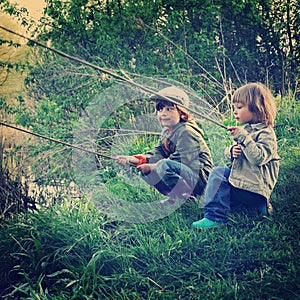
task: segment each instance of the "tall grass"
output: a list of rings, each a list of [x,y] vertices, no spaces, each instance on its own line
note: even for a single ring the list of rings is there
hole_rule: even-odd
[[[111,219],[92,204],[85,200],[75,201],[68,199],[58,205],[18,215],[0,225],[0,290],[2,299],[175,299],[300,299],[300,210],[298,166],[300,162],[299,145],[299,127],[297,113],[285,115],[285,111],[280,111],[278,120],[283,124],[276,128],[279,139],[280,152],[282,162],[279,180],[271,197],[274,207],[274,212],[270,217],[262,219],[245,215],[232,215],[229,224],[213,230],[198,231],[191,228],[191,223],[201,217],[203,212],[197,203],[187,203],[165,218],[151,222],[137,224],[122,222]],[[138,197],[150,196],[146,190],[143,194],[132,185],[124,194],[131,201],[143,201]],[[127,185],[119,177],[107,182],[110,189],[120,195]]]

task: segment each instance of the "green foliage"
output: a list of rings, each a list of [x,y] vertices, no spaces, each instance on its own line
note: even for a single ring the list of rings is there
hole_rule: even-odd
[[[298,169],[299,161],[299,107],[296,88],[294,96],[278,101],[279,112],[276,127],[282,164],[279,181],[272,196],[275,209],[274,215],[261,221],[244,216],[233,216],[228,226],[216,230],[199,232],[191,229],[190,224],[201,216],[202,212],[196,204],[187,204],[163,219],[143,224],[132,224],[111,219],[88,202],[69,200],[33,213],[16,215],[13,219],[2,223],[0,228],[1,296],[18,299],[196,299],[203,296],[209,299],[241,299],[300,298],[299,273],[299,187]],[[53,47],[103,67],[124,71],[129,78],[139,74],[153,77],[160,75],[177,79],[190,86],[214,105],[222,105],[220,98],[245,81],[257,81],[268,82],[275,92],[284,95],[297,86],[299,48],[298,1],[215,1],[148,1],[146,6],[145,1],[65,1],[47,0],[43,22],[35,28],[39,40],[51,42]],[[92,112],[86,110],[94,98],[111,86],[111,79],[95,71],[37,48],[35,65],[30,67],[25,83],[33,103],[30,108],[21,96],[18,100],[20,105],[9,107],[1,98],[1,106],[6,112],[15,114],[18,123],[40,133],[69,142],[73,140],[74,126],[82,116]],[[149,113],[151,107],[134,102],[127,103],[106,115],[106,121],[101,123],[107,130],[98,134],[96,143],[101,152],[113,145],[127,154],[148,151],[155,142],[155,137],[108,136],[107,131],[126,124],[134,125],[134,119]],[[121,172],[112,162],[98,158],[98,179],[106,185],[105,193],[98,192],[101,198],[118,196],[130,203],[142,203],[157,199],[157,195],[148,187],[143,186],[138,174],[132,168]],[[32,166],[40,180],[60,180],[73,177],[70,148],[42,142],[27,148],[35,162]],[[223,144],[228,143],[228,136],[215,126],[203,124],[216,164],[222,164]],[[0,1],[1,9],[20,18],[21,23],[33,29],[24,9],[20,9],[6,1]],[[10,63],[1,66],[10,69],[15,66]],[[229,116],[225,125],[232,123]]]
[[[173,1],[148,1],[146,6],[144,1],[112,1],[105,3],[86,1],[63,2],[54,0],[48,0],[40,23],[34,28],[27,11],[3,0],[0,7],[8,13],[16,16],[31,29],[40,33],[39,38],[45,41],[51,40],[52,45],[58,49],[111,69],[119,69],[146,75],[168,74],[187,83],[192,82],[195,86],[200,79],[202,84],[210,83],[210,94],[215,90],[221,91],[225,86],[230,87],[230,80],[237,86],[246,81],[256,81],[269,82],[274,89],[284,94],[289,85],[293,88],[297,86],[297,62],[299,55],[298,42],[299,38],[298,17],[299,3],[295,1],[265,1],[261,2],[254,0],[241,2],[228,0],[215,2],[190,0],[180,3]],[[51,63],[51,58],[44,61],[45,66]],[[42,68],[47,74],[47,68]]]
[[[22,182],[20,178],[15,178],[2,166],[0,169],[0,183],[1,181],[0,196],[1,201],[0,204],[0,221],[7,219],[15,215],[28,210],[37,210],[35,198],[29,195],[29,189],[26,183]]]
[[[162,75],[166,78],[173,78],[189,86],[220,111],[226,111],[228,104],[219,99],[231,93],[232,88],[240,85],[246,81],[257,81],[268,82],[275,92],[280,91],[285,94],[287,87],[294,88],[297,84],[297,59],[299,50],[294,41],[298,41],[297,12],[298,4],[285,1],[284,5],[276,1],[266,1],[262,3],[255,1],[200,1],[191,0],[182,2],[170,1],[148,1],[146,6],[144,1],[118,1],[100,2],[79,0],[67,2],[48,0],[40,23],[34,23],[25,8],[19,8],[8,1],[1,1],[3,11],[18,18],[31,34],[38,34],[37,39],[49,44],[54,48],[102,67],[114,70],[129,78],[142,75],[151,78]],[[68,142],[72,142],[74,125],[83,116],[93,99],[113,85],[113,79],[90,68],[68,60],[41,48],[31,46],[37,58],[31,66],[27,63],[16,66],[6,61],[4,67],[9,71],[12,67],[29,70],[25,79],[27,95],[33,103],[29,106],[27,101],[20,101],[19,105],[10,109],[6,107],[7,112],[14,113],[17,123],[31,129],[36,132]],[[29,154],[38,161],[44,154],[45,150],[53,154],[45,168],[34,167],[39,178],[48,176],[49,180],[68,176],[71,164],[71,156],[67,149],[63,148],[56,149],[53,145],[43,143],[30,149]],[[136,117],[148,112],[148,106],[143,111],[143,105],[135,103],[125,104],[108,116],[102,126],[118,128],[133,116]],[[289,18],[287,24],[278,12]],[[221,161],[216,152],[216,162]],[[282,40],[288,36],[287,44]],[[3,42],[9,42],[8,38],[3,38]],[[101,150],[103,145],[100,140],[99,146]],[[100,134],[99,139],[106,137]],[[47,176],[43,170],[47,170]]]
[[[88,203],[67,201],[63,204],[45,209],[33,214],[21,215],[16,219],[2,225],[0,230],[2,271],[6,280],[1,282],[3,291],[12,298],[28,298],[33,297],[61,299],[98,298],[118,299],[122,298],[147,299],[153,298],[158,299],[196,299],[205,293],[207,299],[266,299],[272,297],[282,299],[299,297],[299,254],[296,250],[299,246],[299,214],[298,191],[295,187],[300,184],[296,171],[283,185],[279,184],[273,199],[276,205],[275,213],[270,219],[256,220],[243,215],[235,216],[227,226],[215,230],[199,231],[191,230],[190,223],[200,217],[201,210],[194,204],[185,205],[168,217],[151,223],[137,224],[114,222],[108,219]],[[291,174],[292,169],[284,166],[282,173]]]
[[[0,224],[0,231],[1,293],[11,299],[165,299],[198,299],[204,295],[208,299],[296,299],[300,297],[299,273],[300,264],[299,247],[300,233],[299,204],[299,184],[298,167],[300,162],[299,143],[299,130],[294,131],[292,135],[289,128],[297,118],[288,111],[281,109],[277,121],[289,119],[289,126],[278,127],[280,152],[282,159],[279,179],[271,198],[274,209],[272,216],[262,219],[254,216],[240,215],[232,215],[227,225],[211,230],[198,231],[191,228],[191,223],[201,217],[203,212],[198,203],[186,203],[173,213],[161,219],[144,223],[119,222],[103,212],[102,207],[83,199],[76,201],[67,199],[59,204],[41,209],[32,213],[20,214]],[[154,192],[138,183],[134,169],[127,169],[127,175],[120,173],[115,177],[107,177],[107,191],[131,203],[156,200]],[[108,194],[102,193],[99,198],[105,198]]]

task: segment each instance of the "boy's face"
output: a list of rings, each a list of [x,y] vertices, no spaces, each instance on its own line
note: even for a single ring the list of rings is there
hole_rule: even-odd
[[[240,124],[253,123],[255,122],[255,114],[250,111],[248,105],[238,102],[239,103],[234,103],[234,115],[236,119],[236,121],[240,123]]]
[[[157,105],[157,118],[162,127],[172,127],[180,122],[180,114],[178,110],[175,105],[170,104],[167,104],[163,105]]]

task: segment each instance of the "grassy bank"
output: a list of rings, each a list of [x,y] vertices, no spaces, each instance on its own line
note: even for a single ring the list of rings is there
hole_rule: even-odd
[[[191,228],[191,223],[201,217],[203,212],[196,203],[186,204],[165,218],[151,222],[135,224],[110,220],[90,203],[80,201],[71,203],[68,199],[63,203],[34,212],[20,215],[2,224],[0,228],[0,291],[3,299],[237,299],[300,299],[300,195],[299,162],[300,164],[298,118],[281,117],[282,125],[277,130],[282,161],[279,180],[271,199],[274,207],[274,212],[270,217],[261,219],[244,215],[233,216],[227,225],[213,230],[198,231]]]

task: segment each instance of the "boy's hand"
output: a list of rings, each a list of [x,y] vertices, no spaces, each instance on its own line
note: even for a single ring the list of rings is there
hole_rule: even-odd
[[[156,166],[156,164],[152,164],[146,163],[147,164],[142,164],[137,167],[137,170],[141,172],[143,175],[147,175],[148,174],[152,171],[155,170]]]
[[[241,127],[235,126],[230,126],[232,127],[228,127],[227,130],[230,131],[231,135],[234,136],[238,133],[237,132],[241,129]]]
[[[232,156],[234,158],[236,158],[240,156],[242,152],[241,146],[239,145],[234,145],[231,150]]]
[[[124,166],[129,163],[129,157],[127,156],[117,156],[116,158],[115,156],[115,161],[119,164],[123,166]]]

